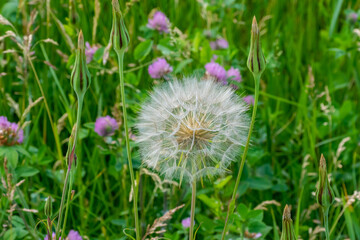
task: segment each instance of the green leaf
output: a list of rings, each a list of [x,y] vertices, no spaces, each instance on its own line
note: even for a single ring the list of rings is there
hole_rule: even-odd
[[[16,171],[17,176],[22,177],[28,177],[36,175],[38,172],[39,174],[39,170],[35,168],[27,166],[21,166],[17,168],[16,167],[15,173]]]
[[[113,225],[120,226],[126,226],[126,221],[123,219],[114,219],[110,221]]]
[[[245,221],[247,218],[249,210],[246,205],[245,205],[241,203],[241,204],[238,205],[237,210],[237,211],[240,215],[242,221]]]
[[[254,178],[253,178],[246,180],[249,184],[249,188],[257,190],[266,190],[271,188],[272,186],[272,182],[267,179],[256,177]]]
[[[153,41],[151,40],[147,40],[143,42],[142,42],[138,45],[137,46],[134,51],[134,58],[141,61],[149,54],[151,50],[153,45]]]
[[[4,240],[15,240],[17,236],[16,229],[14,228],[7,230],[4,235],[3,238],[4,236]]]
[[[183,68],[187,65],[193,61],[193,59],[187,59],[185,60],[180,62],[177,66],[175,70],[175,74],[176,74],[182,71]]]
[[[14,149],[16,148],[10,147],[9,146],[8,150],[5,155],[9,163],[12,168],[16,168],[16,167],[18,163],[18,152]]]
[[[247,218],[250,221],[248,222],[257,221],[262,221],[263,219],[263,211],[261,210],[252,210],[248,213]]]
[[[214,187],[218,189],[222,189],[232,178],[232,175],[230,175],[225,178],[219,179],[216,181],[215,182]]]

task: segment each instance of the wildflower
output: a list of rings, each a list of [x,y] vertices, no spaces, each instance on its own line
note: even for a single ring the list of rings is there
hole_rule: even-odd
[[[189,228],[191,224],[191,218],[189,217],[184,219],[183,218],[182,222],[181,222],[183,227],[185,228]]]
[[[255,16],[254,16],[253,20],[252,25],[251,35],[250,50],[247,62],[247,65],[250,71],[254,74],[260,74],[260,76],[265,69],[266,65],[266,61],[264,56],[262,52],[260,40],[260,35],[257,23]]]
[[[86,42],[85,44],[86,48],[85,47],[86,63],[89,64],[91,62],[95,53],[98,49],[98,47],[94,45],[95,46],[92,46],[88,43],[90,42]]]
[[[126,27],[124,21],[120,8],[118,1],[119,0],[114,0],[112,1],[113,9],[113,20],[111,32],[110,36],[110,40],[112,44],[115,51],[118,54],[125,51],[130,42],[130,38]]]
[[[164,13],[160,11],[156,11],[151,19],[148,19],[148,23],[147,26],[148,28],[156,30],[162,33],[162,32],[167,33],[169,32],[169,21],[165,14]]]
[[[247,230],[246,229],[244,236],[249,239],[257,239],[261,237],[263,235],[260,233],[251,233]]]
[[[244,97],[243,96],[243,100],[249,105],[254,105],[254,99],[253,95],[249,95]]]
[[[213,77],[218,81],[224,84],[227,84],[226,80],[227,74],[226,70],[220,65],[218,63],[214,62],[210,62],[205,65],[206,73],[207,76]]]
[[[358,19],[358,14],[355,12],[351,12],[350,14],[349,12],[347,19],[348,17],[348,20],[352,23],[356,23]]]
[[[183,179],[193,181],[205,176],[209,177],[224,173],[228,165],[236,159],[241,146],[245,145],[249,122],[246,112],[248,108],[242,100],[235,94],[233,89],[211,80],[207,81],[201,81],[190,76],[182,81],[177,80],[169,81],[155,88],[148,101],[143,105],[138,118],[137,128],[139,133],[137,138],[144,165],[157,170],[169,179]]]
[[[66,239],[67,240],[81,240],[83,239],[80,234],[76,231],[72,230],[71,229]],[[52,239],[51,240],[55,240],[56,239],[56,235],[53,231],[52,235]],[[50,240],[48,237],[47,235],[44,239],[45,240]],[[59,237],[59,240],[62,238],[60,237]]]
[[[296,240],[295,234],[293,226],[293,222],[291,218],[291,214],[290,209],[287,204],[284,209],[283,215],[282,226],[282,232],[280,240]]]
[[[222,49],[226,49],[230,46],[229,45],[226,39],[222,38],[220,38],[215,41],[210,42],[210,47],[214,50]]]
[[[316,194],[317,201],[319,205],[320,205],[324,208],[329,208],[335,200],[334,193],[330,185],[328,178],[326,166],[326,161],[322,153],[320,160],[319,171],[319,185]]]
[[[18,144],[22,144],[24,136],[22,135],[24,134],[23,129],[19,128],[18,124],[14,123],[8,121],[6,117],[2,116],[0,116],[0,146],[10,146]]]
[[[163,77],[167,74],[172,72],[173,70],[173,69],[167,62],[164,58],[158,58],[157,60],[148,67],[148,71],[151,77],[155,79],[158,79]]]
[[[227,72],[227,78],[234,81],[239,82],[241,82],[242,81],[240,71],[238,69],[231,67]],[[231,86],[235,89],[239,88],[236,85],[232,84]]]
[[[82,238],[78,232],[73,230],[70,230],[70,231],[67,237],[68,240],[82,240]]]
[[[106,117],[100,117],[96,119],[95,126],[95,132],[99,135],[103,137],[111,136],[114,135],[115,131],[119,128],[118,124],[115,119],[109,116],[104,116]]]

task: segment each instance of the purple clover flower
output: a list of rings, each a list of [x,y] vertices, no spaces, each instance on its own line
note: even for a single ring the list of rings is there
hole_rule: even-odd
[[[71,229],[67,237],[68,240],[82,240],[82,238],[79,233],[79,232],[72,230]]]
[[[167,62],[164,58],[159,58],[147,68],[150,75],[153,79],[157,79],[161,78],[167,74],[172,72],[173,70],[173,69]]]
[[[86,47],[85,49],[86,61],[88,65],[92,60],[95,53],[98,49],[98,47],[94,45],[95,46],[91,46],[88,41],[85,43]]]
[[[227,40],[223,38],[220,38],[215,41],[210,42],[210,47],[214,50],[223,49],[227,49],[229,46],[229,44]]]
[[[109,116],[104,116],[106,117],[100,117],[96,119],[95,126],[95,132],[99,135],[103,137],[112,136],[119,127],[119,126],[115,119]]]
[[[229,79],[237,82],[241,82],[242,80],[240,72],[238,69],[231,67],[227,72],[227,78],[229,78]],[[239,88],[236,85],[232,84],[230,85],[235,89]]]
[[[253,96],[252,95],[248,95],[248,96],[243,97],[243,100],[249,105],[254,105],[254,101],[255,101]]]
[[[24,138],[24,134],[23,129],[21,129],[17,123],[13,123],[8,121],[6,117],[2,116],[0,116],[0,146],[10,146],[23,143]]]
[[[77,231],[71,230],[70,231],[66,239],[67,240],[83,240],[81,236]],[[45,236],[44,240],[51,240],[55,240],[56,236],[56,235],[53,231],[51,239],[49,239],[47,235]],[[59,240],[62,238],[60,237],[59,237]]]
[[[148,19],[148,23],[147,26],[148,28],[156,30],[162,33],[162,32],[167,33],[169,32],[169,21],[165,14],[164,13],[160,11],[156,11],[152,18],[150,19]]]
[[[209,76],[213,77],[218,81],[222,82],[224,84],[228,83],[226,81],[227,73],[225,69],[222,66],[215,62],[210,62],[205,65],[206,73]]]
[[[191,218],[189,217],[184,219],[183,218],[182,222],[181,222],[183,227],[185,228],[189,228],[191,224]]]

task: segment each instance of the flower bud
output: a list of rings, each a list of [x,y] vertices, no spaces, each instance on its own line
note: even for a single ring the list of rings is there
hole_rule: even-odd
[[[52,200],[51,196],[49,196],[46,201],[44,211],[46,216],[50,218],[51,218],[52,212]]]
[[[251,37],[250,50],[247,62],[247,65],[250,71],[254,74],[260,74],[260,76],[265,69],[266,65],[266,61],[261,49],[260,36],[257,22],[255,16],[254,16],[252,24]]]
[[[284,209],[283,215],[282,226],[282,232],[280,240],[296,240],[295,234],[293,226],[293,222],[291,218],[291,214],[290,209],[287,204]]]
[[[112,44],[114,49],[117,53],[118,54],[125,51],[130,42],[130,38],[128,32],[124,23],[124,21],[120,8],[118,1],[119,0],[114,0],[112,1],[113,9],[113,20],[111,34],[110,36],[110,40]]]
[[[86,64],[86,59],[84,41],[83,34],[81,30],[78,37],[78,49],[76,54],[76,58],[75,62],[71,76],[71,85],[73,88],[78,97],[79,98],[83,99],[84,96],[91,83],[91,76]]]
[[[320,205],[324,208],[329,208],[332,204],[334,201],[334,193],[330,185],[328,178],[327,172],[326,161],[322,153],[320,160],[319,169],[319,185],[316,194],[317,201],[319,205]]]

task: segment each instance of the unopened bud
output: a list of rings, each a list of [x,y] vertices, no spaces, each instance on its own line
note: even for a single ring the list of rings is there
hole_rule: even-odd
[[[76,161],[75,148],[76,142],[75,140],[77,128],[76,126],[78,126],[75,123],[72,129],[72,132],[69,138],[68,145],[67,154],[66,152],[66,157],[67,163],[69,168],[71,168],[73,161],[76,165]]]
[[[91,76],[86,64],[86,57],[85,52],[84,39],[82,31],[80,31],[78,38],[78,48],[76,54],[76,58],[75,62],[71,76],[71,84],[74,90],[78,97],[79,98],[83,99],[84,96],[91,83]]]
[[[293,222],[291,218],[291,214],[290,209],[287,204],[284,209],[283,215],[282,226],[282,232],[280,240],[296,240],[293,224]]]
[[[247,65],[250,71],[254,74],[260,74],[260,76],[265,69],[266,65],[266,61],[261,48],[260,37],[260,35],[258,25],[255,16],[254,16],[252,24],[251,37],[250,47],[250,51],[248,56]]]
[[[317,201],[319,205],[320,205],[324,208],[328,208],[333,204],[334,200],[334,193],[330,185],[328,178],[327,172],[326,161],[322,153],[320,160],[319,169],[319,185],[316,194]]]
[[[110,38],[110,40],[112,44],[114,49],[117,53],[118,54],[125,51],[128,46],[130,42],[130,38],[128,32],[124,23],[124,21],[120,8],[118,0],[112,0],[113,10],[113,20],[111,33]]]
[[[49,196],[46,201],[45,204],[45,206],[44,211],[46,216],[50,218],[51,218],[52,214],[52,200],[51,196]]]

